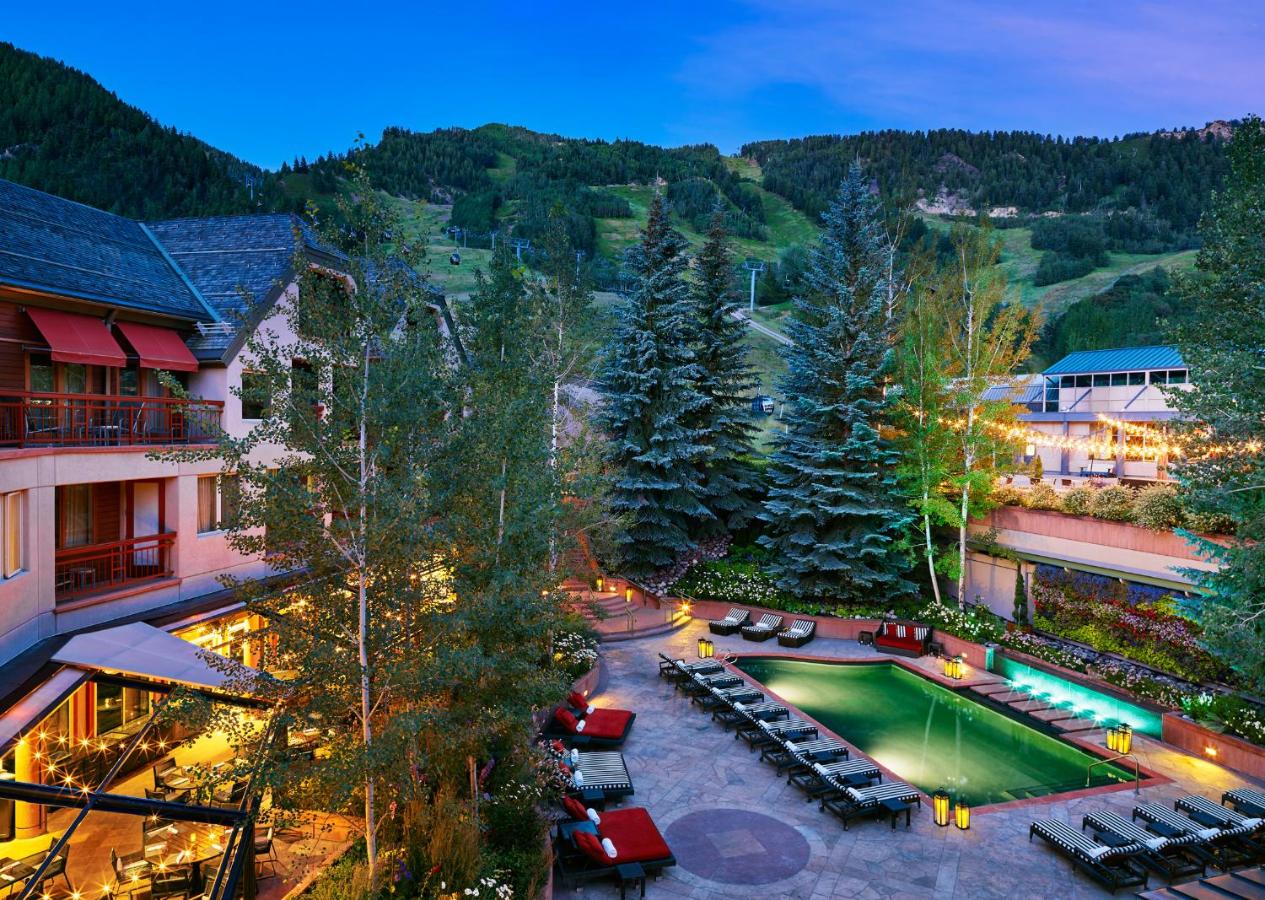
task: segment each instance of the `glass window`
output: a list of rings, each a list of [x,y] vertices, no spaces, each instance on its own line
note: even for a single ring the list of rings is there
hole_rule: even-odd
[[[242,395],[242,419],[261,419],[267,416],[271,397],[268,378],[265,374],[254,372],[243,372],[241,385]]]
[[[1128,374],[1128,385],[1144,385],[1146,382],[1146,372],[1133,372]]]
[[[58,531],[59,548],[65,548],[88,545],[91,541],[91,484],[57,486],[55,500]]]
[[[1075,386],[1075,377],[1070,375],[1065,375],[1061,377],[1060,386],[1064,388],[1070,388]]]
[[[139,393],[139,373],[137,369],[133,368],[119,369],[119,394],[129,396],[137,396]]]
[[[1123,386],[1127,384],[1127,375],[1124,373],[1115,373],[1111,375],[1111,386]]]
[[[23,492],[13,492],[4,496],[3,511],[3,574],[5,578],[12,577],[22,570],[23,566],[24,499]]]
[[[54,370],[51,358],[46,354],[31,354],[30,359],[30,390],[37,392],[52,392],[56,390]]]
[[[1149,373],[1150,377],[1150,384],[1165,384],[1167,381],[1167,373],[1163,371],[1154,371]]]
[[[87,367],[81,364],[68,364],[63,364],[63,393],[87,393],[88,377]]]
[[[1187,382],[1187,370],[1169,370],[1167,374],[1169,384],[1181,384]]]
[[[1106,374],[1095,374],[1093,377],[1093,387],[1104,387],[1110,385],[1110,376]]]
[[[1087,375],[1077,375],[1075,378],[1075,387],[1091,387],[1091,376]]]
[[[96,734],[102,735],[120,728],[123,723],[123,688],[118,685],[103,683],[97,683],[95,687],[96,699]]]
[[[218,493],[217,486],[218,476],[210,475],[198,477],[197,482],[198,516],[197,523],[198,533],[206,533],[218,530],[219,526]]]
[[[220,480],[220,528],[224,527],[236,518],[238,511],[240,495],[240,488],[239,475],[221,475]]]

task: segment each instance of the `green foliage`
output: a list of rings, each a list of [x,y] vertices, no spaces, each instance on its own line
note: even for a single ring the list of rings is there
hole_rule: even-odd
[[[1042,481],[1044,473],[1042,457],[1038,454],[1034,454],[1027,468],[1027,473],[1032,484],[1036,484]]]
[[[1053,486],[1043,481],[1034,485],[1023,493],[1023,505],[1032,509],[1060,511],[1064,510],[1061,497]]]
[[[1124,275],[1106,290],[1073,303],[1046,324],[1036,351],[1042,358],[1054,361],[1073,351],[1161,344],[1165,342],[1167,324],[1183,320],[1189,313],[1189,306],[1179,301],[1171,292],[1171,278],[1164,268],[1158,266],[1139,275]]]
[[[1062,496],[1063,511],[1071,515],[1090,515],[1096,491],[1093,487],[1076,487],[1065,492]]]
[[[781,589],[801,597],[858,600],[878,593],[891,598],[912,590],[902,576],[909,564],[899,545],[911,517],[894,499],[896,453],[878,430],[891,402],[883,393],[883,379],[892,369],[893,320],[887,313],[886,260],[879,209],[859,166],[854,164],[824,218],[825,230],[807,279],[811,292],[795,302],[795,315],[787,329],[794,343],[783,350],[789,368],[782,387],[788,399],[787,432],[778,438],[771,465],[761,544],[776,553],[772,569]]]
[[[1043,286],[1080,278],[1092,272],[1097,266],[1094,260],[1083,257],[1074,257],[1064,253],[1047,252],[1042,255],[1033,278],[1034,285]],[[1105,261],[1100,265],[1106,265]]]
[[[1019,626],[1027,625],[1029,617],[1029,604],[1026,581],[1023,574],[1022,566],[1017,566],[1016,571],[1016,580],[1014,593],[1013,620]]]
[[[1134,508],[1135,490],[1122,485],[1113,485],[1097,490],[1094,494],[1090,504],[1090,515],[1096,518],[1113,521],[1126,522],[1132,521],[1134,517]]]
[[[1025,505],[1027,492],[1023,489],[1013,485],[1005,484],[999,484],[994,486],[989,496],[990,501],[994,506],[1007,505],[1020,506]]]
[[[1107,241],[1100,223],[1086,217],[1072,217],[1043,218],[1033,222],[1030,241],[1033,249],[1051,251],[1067,258],[1088,260],[1092,267],[1107,264]]]
[[[1176,487],[1172,485],[1155,483],[1142,488],[1137,492],[1134,503],[1134,521],[1143,527],[1159,531],[1170,531],[1183,523],[1183,512],[1181,500]]]
[[[982,644],[998,641],[1005,632],[1005,623],[999,616],[982,606],[973,606],[964,611],[946,605],[935,603],[928,603],[920,611],[916,618],[920,621],[956,635],[966,640]]]

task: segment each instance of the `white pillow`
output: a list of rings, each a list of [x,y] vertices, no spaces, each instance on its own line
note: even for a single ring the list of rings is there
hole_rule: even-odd
[[[1097,846],[1085,851],[1086,855],[1087,856],[1095,861],[1113,849],[1109,846]]]
[[[601,820],[600,816],[596,810],[592,808],[586,808],[586,817],[595,825],[600,825]]]
[[[1259,818],[1246,818],[1239,825],[1256,829],[1263,823],[1265,823],[1265,819]]]
[[[595,705],[589,704],[586,708],[586,715],[591,715],[596,709]]]
[[[584,731],[586,724],[586,720],[578,720],[575,730],[578,734]]]
[[[746,708],[744,704],[740,702],[735,702],[733,705],[734,709],[741,711]]]
[[[578,764],[580,759],[580,752],[577,747],[570,750],[570,755],[573,765]]]
[[[1207,840],[1221,833],[1221,829],[1213,827],[1201,830],[1196,833],[1198,837],[1204,840]]]
[[[785,743],[786,748],[793,753],[797,752],[797,745],[793,742],[788,740]]]
[[[616,850],[610,838],[603,838],[601,844],[609,858],[613,859],[616,858],[617,854]]]
[[[1162,848],[1168,843],[1169,839],[1164,837],[1157,837],[1155,838],[1144,841],[1144,844],[1149,850],[1156,851]]]
[[[573,773],[573,780],[576,785],[582,785],[584,780],[582,771],[576,769]]]

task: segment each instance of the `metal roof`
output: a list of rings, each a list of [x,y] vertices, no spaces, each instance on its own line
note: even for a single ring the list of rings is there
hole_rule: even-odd
[[[1082,374],[1141,371],[1163,369],[1185,368],[1185,364],[1176,348],[1160,345],[1155,346],[1079,351],[1069,354],[1044,371],[1044,375]]]

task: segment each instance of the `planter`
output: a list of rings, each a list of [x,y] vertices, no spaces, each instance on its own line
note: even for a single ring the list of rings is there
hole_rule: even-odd
[[[1265,748],[1229,734],[1213,731],[1182,715],[1170,713],[1163,716],[1163,741],[1195,755],[1254,778],[1265,779]]]

